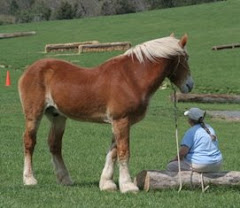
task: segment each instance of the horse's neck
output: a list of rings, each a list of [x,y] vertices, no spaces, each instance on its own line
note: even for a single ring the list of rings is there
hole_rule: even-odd
[[[162,82],[169,73],[169,67],[170,61],[166,59],[162,58],[155,62],[150,61],[146,60],[142,63],[141,63],[137,60],[135,56],[131,57],[123,55],[109,60],[103,64],[100,68],[102,70],[103,68],[108,69],[117,68],[117,72],[115,73],[119,73],[125,77],[129,84],[131,83],[133,88],[135,88],[138,92],[142,94],[143,97],[150,97],[158,88],[161,84]]]
[[[137,78],[138,82],[142,89],[148,95],[146,96],[151,96],[159,87],[168,74],[169,74],[168,69],[169,64],[169,60],[161,58],[157,62],[147,61],[143,62],[145,63],[139,63],[138,61],[134,61],[138,64],[137,65],[136,67],[133,67],[133,69],[137,75]]]

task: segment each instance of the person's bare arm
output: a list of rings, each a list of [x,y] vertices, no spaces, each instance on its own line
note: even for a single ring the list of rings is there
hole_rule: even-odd
[[[180,147],[179,152],[180,160],[182,160],[189,151],[189,148],[186,146],[184,145]],[[176,156],[173,160],[172,160],[169,162],[174,161],[178,160],[178,156]]]

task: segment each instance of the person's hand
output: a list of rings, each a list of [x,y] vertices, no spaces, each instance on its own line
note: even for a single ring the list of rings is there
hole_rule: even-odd
[[[179,160],[178,159],[177,155],[175,158],[169,161],[169,163]]]

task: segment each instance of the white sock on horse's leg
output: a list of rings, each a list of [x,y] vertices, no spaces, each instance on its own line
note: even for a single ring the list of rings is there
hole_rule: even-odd
[[[114,154],[115,154],[116,149],[115,148],[111,150],[107,153],[105,165],[101,175],[99,186],[100,190],[110,190],[108,191],[116,190],[117,188],[117,187],[113,180],[114,169],[116,158]]]
[[[36,185],[37,183],[37,181],[34,176],[33,173],[31,161],[31,157],[30,159],[29,155],[25,155],[24,162],[23,180],[24,185]]]
[[[128,166],[128,162],[124,161],[119,161],[119,184],[120,190],[122,193],[131,192],[138,192],[139,190],[139,188],[132,182],[129,172]]]
[[[33,173],[32,162],[32,157],[34,152],[34,148],[36,144],[36,134],[39,123],[39,120],[37,119],[35,120],[27,118],[26,121],[26,127],[25,132],[23,137],[24,139],[24,164],[23,177],[23,181],[24,185],[35,185],[37,184],[37,180],[35,178]]]

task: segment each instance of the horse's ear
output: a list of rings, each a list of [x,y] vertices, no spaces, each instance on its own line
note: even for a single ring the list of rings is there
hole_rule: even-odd
[[[172,33],[171,32],[170,37],[175,37],[174,33]]]
[[[187,43],[188,37],[188,36],[186,33],[185,36],[184,34],[179,42],[179,44],[183,49]]]

